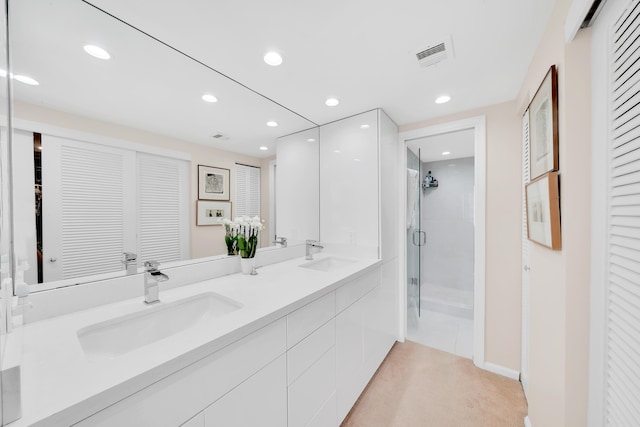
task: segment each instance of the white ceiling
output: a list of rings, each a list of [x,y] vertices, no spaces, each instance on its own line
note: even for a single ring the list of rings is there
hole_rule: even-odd
[[[407,147],[418,156],[419,152],[421,162],[429,162],[450,160],[459,158],[474,157],[474,129],[467,129],[458,131],[421,138],[412,140],[408,142]],[[451,154],[445,155],[441,154],[448,151]]]
[[[272,145],[275,137],[378,107],[384,109],[397,124],[402,125],[514,99],[556,0],[415,0],[375,1],[354,0],[294,1],[281,0],[242,2],[227,0],[90,0],[91,4],[202,62],[198,64],[144,36],[78,0],[12,0],[11,13],[19,16],[11,27],[17,34],[12,55],[16,66],[24,65],[22,73],[40,74],[41,86],[29,88],[14,83],[17,97],[29,102],[53,106],[61,102],[62,109],[217,147],[264,157],[274,153],[257,151],[257,145]],[[57,57],[57,46],[72,50],[91,40],[113,51],[109,66],[125,59],[145,67],[116,74],[80,55],[78,61]],[[431,68],[418,67],[415,53],[451,35],[455,58]],[[281,53],[285,62],[277,68],[264,63],[262,57],[270,49]],[[83,90],[85,79],[99,80],[102,93],[99,103],[90,97],[93,91]],[[204,111],[199,97],[204,90],[215,93],[221,100]],[[231,142],[210,141],[215,131],[231,134]],[[279,128],[265,128],[266,115],[278,116]],[[146,96],[147,103],[123,100],[136,91]],[[445,92],[454,98],[448,104],[436,105],[434,99]],[[323,102],[329,96],[340,99],[339,107],[327,107]],[[210,67],[244,85],[239,86],[201,64]],[[162,95],[151,95],[153,87],[162,87]],[[265,97],[281,105],[272,105]]]

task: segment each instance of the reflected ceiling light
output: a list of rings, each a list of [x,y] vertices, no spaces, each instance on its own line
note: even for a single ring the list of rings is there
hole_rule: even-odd
[[[357,158],[354,158],[355,163],[356,162],[360,162],[361,160]]]
[[[317,140],[314,138],[311,138],[307,139],[307,142],[314,142]]]
[[[449,152],[449,151],[446,151],[442,152],[443,157],[444,156],[452,154]]]
[[[93,45],[86,45],[82,48],[84,48],[85,52],[94,57],[99,59],[106,60],[110,59],[110,54],[105,50],[97,46]]]
[[[39,85],[39,82],[32,78],[27,76],[21,75],[14,75],[13,78],[18,81],[25,84],[35,86]]]
[[[267,126],[272,127],[277,127],[278,125],[278,123],[274,121],[270,121],[266,123]]]
[[[369,129],[370,127],[370,125],[366,124],[364,124],[359,127],[362,129]]]
[[[442,95],[435,100],[435,103],[439,104],[443,104],[449,102],[451,99],[452,98],[448,95]]]
[[[263,151],[269,150],[268,149],[268,147],[264,146],[259,147],[259,149]]]
[[[7,75],[7,71],[3,69],[0,69],[0,77],[6,77]]]
[[[331,107],[336,106],[339,104],[339,100],[336,98],[328,98],[325,102],[326,105]]]
[[[341,151],[339,150],[335,150],[332,152],[337,153],[341,153]]]
[[[279,66],[283,61],[281,55],[276,52],[269,52],[264,56],[264,60],[268,65],[275,66]]]
[[[202,98],[205,102],[214,103],[218,101],[218,100],[214,95],[208,94],[204,94],[202,97]]]

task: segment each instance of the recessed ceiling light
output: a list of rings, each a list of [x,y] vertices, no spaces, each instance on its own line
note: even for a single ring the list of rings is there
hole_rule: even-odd
[[[369,129],[370,127],[370,125],[366,124],[364,124],[359,127],[362,129]]]
[[[317,140],[314,138],[311,138],[307,139],[307,142],[314,142]]]
[[[269,52],[264,56],[264,60],[268,65],[275,66],[282,64],[283,60],[281,56],[281,55],[276,52]]]
[[[446,151],[442,152],[443,157],[444,156],[452,154],[449,152],[449,151]]]
[[[448,95],[442,95],[435,100],[435,103],[439,104],[443,104],[449,102],[451,99],[452,98]]]
[[[278,123],[274,121],[270,121],[266,123],[267,126],[272,127],[277,127],[278,125]]]
[[[27,76],[21,75],[14,75],[13,78],[18,81],[25,84],[35,86],[39,85],[39,82],[32,78]]]
[[[328,98],[325,102],[326,105],[331,107],[336,106],[339,104],[339,100],[336,98]]]
[[[259,147],[259,149],[263,151],[269,150],[268,149],[268,147],[264,146]]]
[[[105,50],[97,46],[93,45],[85,45],[84,48],[85,52],[94,57],[99,59],[106,60],[110,59],[110,54]]]
[[[214,103],[218,101],[218,100],[214,95],[208,94],[204,94],[202,97],[203,100],[210,103]]]

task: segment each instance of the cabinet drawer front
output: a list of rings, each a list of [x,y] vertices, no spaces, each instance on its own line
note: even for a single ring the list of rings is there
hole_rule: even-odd
[[[348,283],[336,290],[336,312],[339,313],[357,301],[370,291],[380,284],[380,273],[378,268],[376,270],[354,280],[350,283]]]
[[[336,404],[337,406],[336,393],[334,392],[328,400],[324,404],[320,410],[315,414],[313,418],[305,427],[325,427],[338,426]]]
[[[204,412],[200,412],[199,414],[180,426],[183,427],[205,427],[205,423]]]
[[[288,315],[287,318],[287,349],[291,348],[335,316],[335,291],[312,302]]]
[[[310,421],[323,405],[335,391],[336,384],[335,380],[336,362],[335,347],[332,347],[321,359],[312,366],[293,383],[289,386],[288,395],[288,427],[303,427]]]
[[[288,361],[287,365],[288,371],[288,385],[292,383],[311,366],[321,358],[335,343],[335,319],[332,319],[303,340],[288,351],[287,356]]]
[[[282,427],[287,425],[287,396],[285,362],[286,357],[283,355],[251,377],[210,406],[204,412],[205,427],[245,427],[249,426],[272,427]]]
[[[76,424],[78,426],[96,427],[107,426],[177,426],[185,422],[253,374],[285,352],[286,337],[285,322],[281,319],[167,377]]]

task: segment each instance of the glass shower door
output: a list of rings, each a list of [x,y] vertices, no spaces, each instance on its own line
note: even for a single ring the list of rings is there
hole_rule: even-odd
[[[421,177],[422,175],[420,157],[420,149],[417,155],[407,148],[407,242],[407,293],[408,323],[409,325],[420,316],[420,288],[421,266],[421,249],[424,232],[420,228]]]

